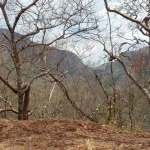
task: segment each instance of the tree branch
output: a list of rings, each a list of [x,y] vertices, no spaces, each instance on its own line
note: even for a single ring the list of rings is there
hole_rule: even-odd
[[[149,28],[143,24],[143,23],[138,20],[132,18],[116,10],[112,9],[110,9],[108,5],[107,0],[104,0],[106,9],[107,9],[107,11],[116,13],[117,14],[118,14],[124,18],[128,19],[129,20],[142,26],[146,31],[150,32],[150,28]]]
[[[15,19],[13,27],[13,30],[15,30],[17,23],[18,22],[21,15],[27,10],[34,5],[35,5],[38,0],[34,0],[36,1],[32,1],[34,2],[32,3],[26,7],[22,9],[21,10],[18,14],[16,18]]]
[[[11,26],[8,18],[7,13],[5,10],[5,6],[7,2],[7,0],[5,0],[3,4],[1,2],[0,6],[5,20],[7,26],[10,32],[11,30],[12,32],[12,27]]]
[[[0,109],[0,113],[7,111],[11,111],[17,114],[19,113],[14,109],[12,107],[11,102],[7,101],[4,97],[0,96],[0,100],[1,99],[10,106],[9,107],[9,108]]]
[[[0,80],[10,89],[15,93],[18,93],[18,91],[9,84],[0,74]]]
[[[147,99],[147,100],[150,105],[150,95],[147,89],[142,86],[131,74],[127,69],[124,63],[120,58],[116,56],[111,53],[104,47],[104,51],[108,53],[107,54],[111,57],[112,57],[118,61],[122,66],[126,74],[131,80],[131,82],[132,80],[134,84],[140,89]]]
[[[58,84],[60,88],[63,92],[72,106],[79,112],[84,116],[90,120],[94,122],[98,122],[90,116],[86,114],[83,110],[79,108],[73,100],[72,101],[67,90],[64,84],[63,84],[55,77],[53,76],[55,75],[49,74],[54,80],[56,83],[57,81],[57,85]]]
[[[16,109],[9,108],[5,108],[7,109],[0,109],[0,113],[8,111],[10,111],[16,114],[18,114],[18,111],[14,110]]]
[[[40,77],[47,75],[50,71],[49,70],[45,71],[47,72],[41,73],[36,76],[30,81],[29,86],[35,81],[33,80],[35,80]]]

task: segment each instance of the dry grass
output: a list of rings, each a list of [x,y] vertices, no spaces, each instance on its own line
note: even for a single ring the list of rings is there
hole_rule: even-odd
[[[68,120],[66,119],[50,119],[43,119],[24,121],[16,121],[12,120],[0,119],[0,150],[150,150],[150,133],[142,131],[138,132],[134,132],[122,131],[116,128],[99,124],[88,122]]]

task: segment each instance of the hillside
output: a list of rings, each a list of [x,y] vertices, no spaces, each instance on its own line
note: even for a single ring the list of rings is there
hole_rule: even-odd
[[[46,67],[51,70],[51,72],[55,73],[57,72],[58,74],[58,70],[63,73],[65,72],[69,72],[67,74],[72,76],[73,75],[81,75],[85,74],[85,71],[88,75],[91,71],[91,69],[85,65],[84,65],[82,61],[77,55],[70,51],[64,50],[59,49],[55,47],[45,46],[39,45],[39,43],[31,42],[32,41],[28,38],[24,39],[24,40],[18,42],[17,45],[18,51],[22,51],[20,52],[21,58],[23,63],[29,60],[29,61],[33,63],[32,68],[35,68],[35,66],[39,66],[43,68],[45,67],[45,62],[43,61],[46,61]],[[8,40],[6,40],[5,35],[9,40],[10,38],[10,34],[7,29],[4,29],[0,28],[0,42],[5,44],[9,49],[10,47]],[[6,55],[5,53],[6,63],[11,61],[10,55],[8,52]],[[15,37],[17,38],[22,36],[21,34],[17,33],[15,33]],[[1,48],[0,50],[1,54],[3,52],[4,54],[6,50]],[[22,70],[25,70],[27,68],[22,68]],[[21,49],[23,48],[26,47],[23,51]],[[1,59],[0,62],[1,64]]]
[[[90,122],[77,121],[62,119],[41,119],[25,121],[6,120],[1,118],[0,121],[0,150],[38,150],[95,150],[150,150],[150,133],[142,131],[130,132],[117,129],[114,127],[98,124]]]
[[[142,54],[146,55],[148,60],[148,58],[150,58],[149,54],[148,56],[149,50],[149,48],[148,47],[144,47],[136,51],[131,51],[124,53],[121,57],[121,59],[124,63],[128,69],[131,69],[131,65],[132,63],[137,61],[139,60],[139,56]],[[111,62],[107,62],[107,63],[102,64],[94,68],[93,67],[93,71],[97,74],[102,74],[108,76],[112,75],[111,74]],[[124,80],[124,78],[126,75],[123,68],[119,62],[115,61],[113,61],[112,64],[113,72],[115,76],[121,76],[119,77],[123,79],[121,80]]]
[[[109,62],[100,65],[94,68],[91,68],[85,65],[79,57],[71,51],[63,50],[56,48],[47,46],[46,48],[42,46],[37,46],[39,47],[31,48],[27,48],[22,54],[24,59],[29,59],[33,61],[35,65],[38,62],[40,66],[44,67],[43,60],[44,62],[44,52],[42,52],[45,48],[46,50],[46,67],[50,69],[53,72],[57,72],[58,69],[60,72],[64,72],[68,71],[68,75],[89,75],[92,73],[92,69],[96,74],[102,74],[108,76],[111,74],[110,67],[111,63]],[[120,58],[124,61],[127,66],[130,66],[131,63],[137,59],[138,55],[138,53],[141,53],[142,52],[146,54],[148,53],[149,49],[148,47],[144,47],[137,51],[132,51],[124,53],[122,57]],[[112,64],[114,72],[114,75],[124,77],[125,75],[124,71],[121,65],[116,61],[115,60]],[[9,30],[0,28],[0,36],[3,41],[5,41],[5,39],[3,35],[4,33],[9,38],[10,36],[8,31]],[[25,47],[31,42],[30,39],[25,39],[25,40],[18,43],[18,48]],[[22,36],[21,34],[17,33],[15,33],[16,37],[18,37]],[[39,43],[32,42],[31,47],[34,45],[36,45]],[[9,48],[9,45],[7,41],[6,44]]]

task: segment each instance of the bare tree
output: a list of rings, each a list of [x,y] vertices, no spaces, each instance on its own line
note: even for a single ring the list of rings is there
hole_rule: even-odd
[[[122,58],[124,57],[125,51],[123,51],[123,46],[128,44],[126,51],[129,51],[136,47],[144,44],[145,42],[150,48],[149,41],[149,37],[150,33],[149,22],[150,17],[149,16],[149,12],[150,8],[149,1],[136,1],[132,0],[126,1],[118,1],[119,6],[118,4],[115,8],[106,0],[104,0],[105,5],[108,13],[109,14],[109,12],[115,13],[115,14],[120,16],[125,19],[128,23],[129,27],[128,25],[129,30],[132,34],[132,38],[127,38],[129,39],[124,38],[124,42],[123,40],[118,46],[117,45],[116,52],[120,52],[117,54],[113,52],[112,54],[112,50],[109,50],[104,41],[105,40],[101,40],[102,45],[103,43],[104,50],[110,57],[110,61],[118,61],[122,66],[126,74],[132,81],[142,92],[145,95],[148,102],[150,105],[150,94],[148,89],[150,81],[149,78],[145,84],[144,84],[137,79],[133,74],[133,70],[129,67],[126,64],[123,60]],[[111,19],[111,17],[109,16],[110,21]],[[145,39],[143,38],[142,37],[142,36],[146,38]],[[109,37],[112,38],[112,37],[113,36]],[[141,36],[138,35],[140,34]]]
[[[31,86],[34,81],[39,78],[47,75],[51,73],[52,74],[51,69],[47,67],[46,63],[47,59],[46,57],[48,52],[55,48],[59,41],[64,41],[69,38],[76,35],[78,38],[82,37],[91,31],[97,28],[97,21],[94,15],[93,4],[93,0],[85,1],[83,2],[79,0],[64,0],[60,1],[46,0],[34,0],[30,2],[25,2],[17,0],[4,0],[0,2],[0,19],[3,24],[3,28],[8,29],[2,31],[3,39],[2,37],[0,48],[2,58],[6,54],[6,60],[1,62],[1,70],[5,70],[0,73],[0,79],[1,83],[5,84],[13,93],[17,94],[18,104],[18,110],[13,112],[18,113],[18,120],[28,119],[28,109],[29,101]],[[8,111],[5,109],[1,111]]]

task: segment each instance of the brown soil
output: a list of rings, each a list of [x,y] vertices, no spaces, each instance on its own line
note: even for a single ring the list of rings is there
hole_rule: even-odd
[[[0,150],[150,150],[150,133],[142,131],[140,132],[134,132],[124,131],[114,128],[116,127],[107,126],[90,122],[76,121],[64,119],[41,119],[25,121],[16,121],[12,120],[0,119]]]

